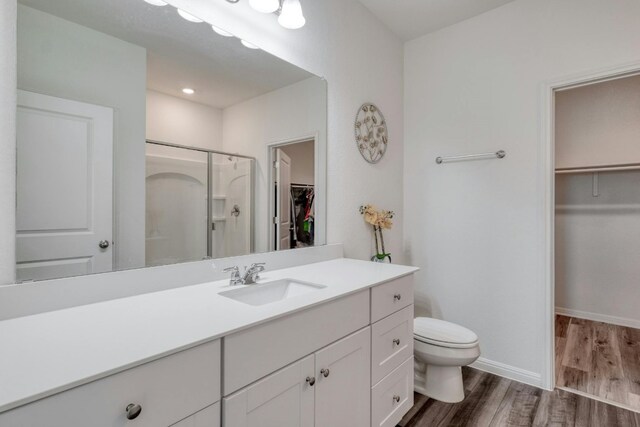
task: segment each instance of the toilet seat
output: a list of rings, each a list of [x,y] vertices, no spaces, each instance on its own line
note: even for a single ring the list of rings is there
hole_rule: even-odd
[[[461,349],[474,347],[478,345],[478,338],[476,334],[470,330],[459,325],[449,322],[437,319],[422,317],[414,319],[414,339],[424,343],[447,348],[459,348]]]

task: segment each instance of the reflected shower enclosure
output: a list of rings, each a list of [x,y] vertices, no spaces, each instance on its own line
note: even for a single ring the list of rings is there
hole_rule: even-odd
[[[152,141],[146,141],[146,267],[214,258],[251,254],[253,243],[253,186],[254,158]]]

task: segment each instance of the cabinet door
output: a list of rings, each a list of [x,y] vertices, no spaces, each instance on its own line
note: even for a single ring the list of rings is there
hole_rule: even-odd
[[[316,352],[316,427],[370,427],[370,328],[368,327]]]
[[[280,370],[224,399],[223,408],[223,426],[228,427],[314,427],[314,421],[314,356],[311,355],[291,365]],[[307,382],[307,377],[313,380]]]

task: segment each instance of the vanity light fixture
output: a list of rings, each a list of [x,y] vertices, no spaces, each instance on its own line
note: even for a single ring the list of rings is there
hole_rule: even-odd
[[[262,13],[273,13],[277,11],[280,7],[280,0],[249,0],[249,5],[255,10]]]
[[[253,44],[241,39],[241,43],[246,47],[250,49],[259,49],[259,47]]]
[[[201,23],[204,21],[180,9],[177,9],[177,13],[184,19],[191,22],[196,23]]]
[[[169,4],[162,0],[143,0],[147,3],[156,6],[167,6],[165,5]]]
[[[278,23],[283,27],[289,29],[298,29],[304,26],[306,22],[306,20],[303,15],[301,5],[299,0],[283,0],[283,1],[279,17],[278,18]]]
[[[191,88],[183,88],[182,91],[184,94],[191,95],[195,94],[195,90]]]
[[[211,25],[213,31],[220,35],[224,37],[233,37],[233,34],[230,33],[214,25]]]

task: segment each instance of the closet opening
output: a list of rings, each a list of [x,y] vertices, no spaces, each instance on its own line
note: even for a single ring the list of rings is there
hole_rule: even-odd
[[[316,142],[317,138],[313,136],[285,142],[269,144],[269,154],[271,169],[269,180],[271,190],[270,215],[272,222],[270,226],[270,240],[271,250],[282,250],[309,247],[316,245],[316,218],[317,146]]]
[[[555,386],[560,388],[635,411],[640,411],[640,74],[626,75],[557,88],[553,93],[553,152],[555,159],[553,190],[552,256],[552,307],[554,314]]]

